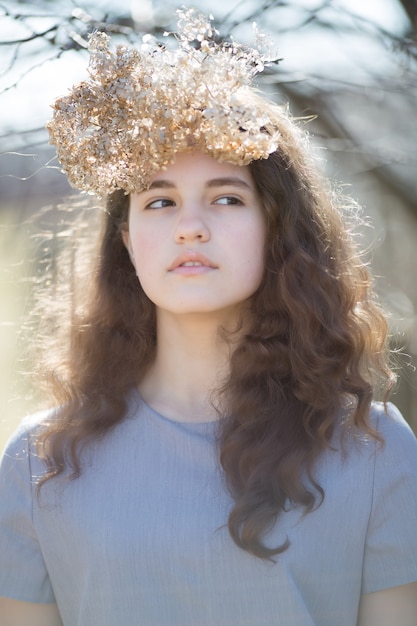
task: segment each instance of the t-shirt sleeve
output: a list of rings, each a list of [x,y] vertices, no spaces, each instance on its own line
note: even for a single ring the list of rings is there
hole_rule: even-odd
[[[384,439],[383,447],[377,445],[374,460],[374,483],[372,509],[369,521],[365,551],[362,589],[364,594],[417,581],[417,439],[396,407],[390,404],[388,414],[385,414],[381,406],[377,407],[374,412],[375,424]]]
[[[33,483],[28,443],[31,430],[27,423],[23,423],[10,440],[3,454],[0,466],[0,595],[23,601],[41,603],[55,603],[55,598],[33,524],[32,509],[32,498],[36,496],[36,487]]]

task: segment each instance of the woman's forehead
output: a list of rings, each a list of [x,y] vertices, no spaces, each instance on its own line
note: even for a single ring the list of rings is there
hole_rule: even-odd
[[[198,180],[205,179],[210,179],[214,177],[221,178],[239,178],[247,181],[251,181],[251,174],[248,166],[240,166],[222,161],[220,161],[198,150],[184,152],[178,153],[172,163],[171,163],[150,177],[150,184],[160,181],[168,181],[180,177],[184,177],[193,180],[195,176],[198,176]]]

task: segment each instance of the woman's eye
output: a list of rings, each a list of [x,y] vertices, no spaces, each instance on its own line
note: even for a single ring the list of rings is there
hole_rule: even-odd
[[[164,208],[170,206],[174,206],[175,204],[176,203],[172,200],[167,198],[162,198],[155,200],[147,204],[145,208],[148,209],[159,209]]]
[[[238,197],[232,196],[224,196],[217,198],[214,202],[214,204],[229,205],[241,205],[244,203]]]

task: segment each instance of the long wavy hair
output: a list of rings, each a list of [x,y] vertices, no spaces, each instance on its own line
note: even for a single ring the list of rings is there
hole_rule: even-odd
[[[343,412],[345,424],[377,437],[369,422],[370,403],[379,389],[385,399],[395,379],[388,365],[387,323],[373,295],[371,274],[357,249],[346,215],[346,202],[322,179],[305,141],[305,135],[284,108],[264,102],[271,109],[281,140],[278,150],[267,159],[254,161],[249,167],[266,215],[267,235],[264,277],[252,299],[244,336],[232,354],[228,379],[217,392],[226,413],[219,421],[219,459],[234,503],[227,524],[235,544],[260,558],[270,559],[287,548],[287,543],[270,548],[263,543],[263,536],[291,502],[311,513],[326,495],[313,476],[315,463],[329,443]],[[153,360],[156,347],[155,308],[140,285],[120,235],[128,217],[129,197],[119,190],[108,198],[96,249],[85,257],[81,279],[73,279],[58,296],[67,306],[64,319],[47,328],[47,334],[53,338],[54,350],[48,343],[47,356],[56,355],[48,367],[42,359],[40,371],[52,406],[59,406],[38,437],[38,450],[48,467],[42,483],[68,471],[74,479],[82,472],[81,451],[88,443],[109,433],[126,416],[128,392],[138,384]],[[87,222],[86,233],[91,240],[94,228]],[[52,330],[63,333],[58,342]],[[59,275],[68,276],[71,272],[64,270]]]

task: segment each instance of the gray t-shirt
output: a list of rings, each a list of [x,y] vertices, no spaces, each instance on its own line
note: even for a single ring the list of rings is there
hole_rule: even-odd
[[[260,560],[235,546],[225,525],[232,502],[225,489],[215,450],[215,423],[180,423],[158,415],[133,394],[127,418],[102,440],[94,443],[84,455],[84,471],[77,480],[53,479],[45,484],[38,499],[35,484],[44,469],[30,444],[31,434],[42,415],[25,421],[7,446],[0,472],[0,595],[37,603],[57,602],[65,626],[340,626],[355,626],[360,594],[417,581],[417,440],[396,409],[391,406],[388,418],[380,405],[374,405],[372,418],[387,442],[379,449],[374,440],[353,433],[346,441],[346,455],[339,449],[325,451],[318,465],[316,476],[326,493],[323,505],[303,518],[298,507],[283,514],[264,541],[274,546],[289,538],[291,546],[272,563]]]

